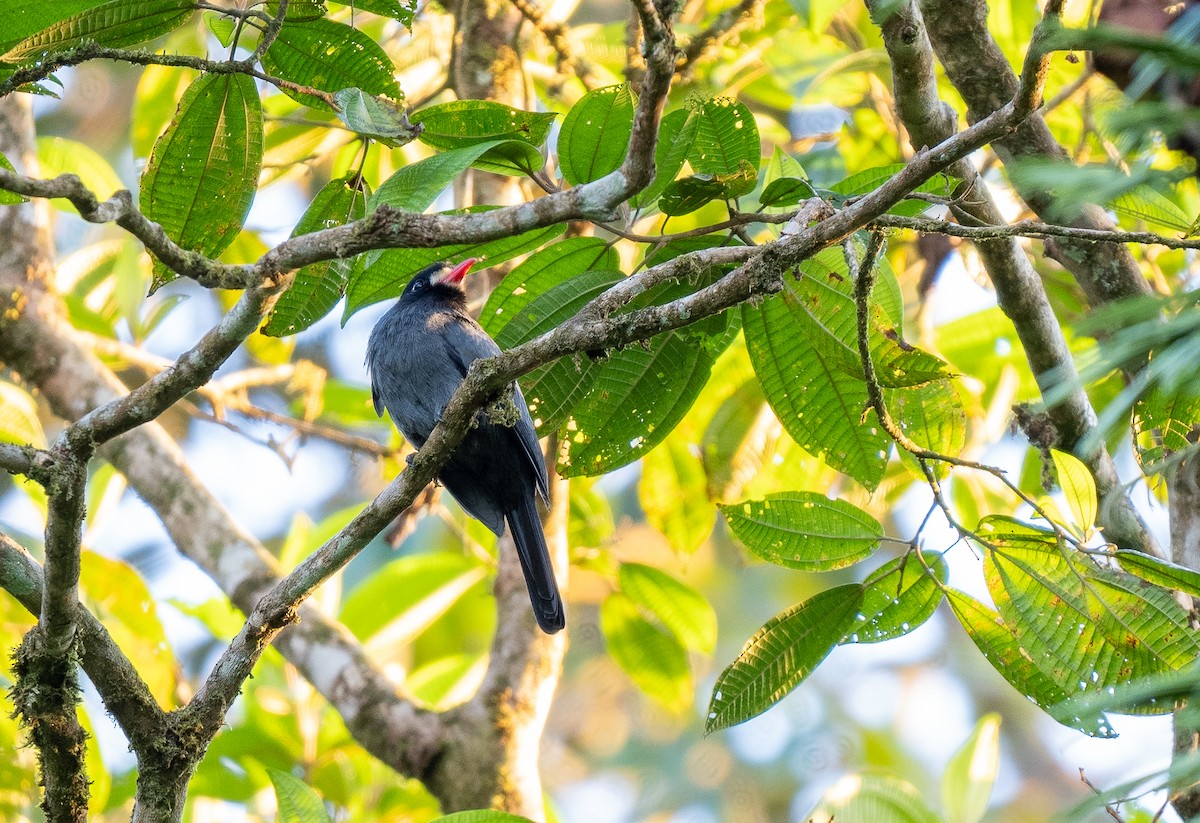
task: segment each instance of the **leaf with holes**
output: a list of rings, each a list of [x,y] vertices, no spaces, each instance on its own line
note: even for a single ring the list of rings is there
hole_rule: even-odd
[[[1200,645],[1188,626],[1187,615],[1167,592],[1125,573],[1101,569],[1087,556],[1050,543],[1014,542],[985,554],[985,572],[989,590],[1001,615],[1035,665],[1066,694],[1096,693],[1143,677],[1176,670],[1192,662],[1200,651]],[[1146,713],[1170,711],[1171,706],[1148,706]]]
[[[816,333],[805,312],[787,291],[756,304],[745,303],[740,307],[747,348],[764,395],[788,434],[806,451],[823,456],[829,465],[848,474],[869,489],[874,489],[883,477],[890,440],[877,424],[873,413],[862,419],[868,404],[865,383],[844,371],[812,344]]]
[[[862,590],[858,584],[848,584],[825,591],[776,615],[749,639],[733,663],[720,674],[714,687],[706,722],[706,734],[746,721],[765,711],[782,699],[810,674],[839,642],[853,622],[860,606]]]
[[[745,545],[761,558],[781,566],[810,571],[823,571],[843,568],[868,557],[884,536],[883,528],[872,516],[849,503],[812,492],[793,491],[770,495],[762,500],[753,500],[719,507],[732,532]]]
[[[564,462],[559,463],[559,472],[565,476],[602,474],[634,461],[661,442],[679,422],[690,408],[707,381],[713,361],[712,355],[679,332],[670,332],[613,353],[600,364],[591,389],[573,408],[567,430],[568,453]]]
[[[759,134],[753,114],[745,105],[729,98],[714,98],[694,107],[693,112],[698,120],[696,134],[687,158],[695,172],[701,175],[726,175],[740,173],[748,164],[753,174],[730,186],[727,197],[737,197],[754,190],[757,180],[757,170],[762,159]]]
[[[645,619],[634,602],[622,594],[613,594],[605,599],[600,608],[600,624],[608,652],[641,691],[669,710],[681,711],[692,702],[692,678],[685,649],[673,634],[654,625]]]
[[[1138,459],[1144,471],[1148,473],[1160,473],[1165,467],[1164,462],[1173,455],[1193,447],[1194,432],[1200,421],[1200,397],[1165,392],[1157,385],[1135,402],[1133,419],[1134,442]]]
[[[3,62],[22,63],[40,59],[50,53],[63,51],[87,43],[96,43],[109,47],[122,47],[141,43],[167,33],[182,25],[194,12],[193,0],[109,0],[52,23],[13,44],[0,58]]]
[[[329,313],[343,296],[353,264],[352,257],[316,262],[297,271],[292,285],[279,299],[262,329],[263,334],[275,337],[295,334],[309,327]],[[369,195],[364,184],[352,174],[329,182],[318,193],[292,232],[292,238],[355,221],[365,216],[365,201]]]
[[[694,140],[699,119],[686,109],[678,109],[664,115],[661,122],[655,152],[655,177],[649,186],[632,198],[631,203],[636,208],[643,208],[655,202],[666,187],[673,182],[686,160]]]
[[[303,21],[286,21],[275,40],[261,58],[263,67],[268,73],[307,87],[331,93],[350,88],[357,88],[370,95],[402,100],[403,95],[395,79],[395,69],[386,53],[371,37],[346,24],[326,19],[314,19]],[[317,97],[297,90],[282,88],[283,92],[297,101],[314,108],[330,110],[329,104]]]
[[[1047,675],[1036,665],[1011,628],[999,614],[963,592],[953,589],[946,589],[946,596],[959,622],[980,651],[997,672],[1023,695],[1045,710],[1063,703],[1069,696],[1068,692]],[[1100,737],[1111,737],[1115,735],[1106,717],[1100,713],[1082,713],[1069,717],[1062,715],[1056,717],[1059,721],[1091,736]]]
[[[712,606],[698,591],[657,568],[635,563],[621,563],[619,575],[620,590],[629,599],[649,612],[666,626],[686,648],[712,655],[717,637],[717,618]]]
[[[573,106],[564,119],[558,138],[558,149],[560,168],[564,179],[573,186],[596,180],[618,169],[624,160],[632,131],[636,98],[629,83],[591,90]]]
[[[254,79],[244,75],[204,74],[191,84],[182,97],[175,117],[155,144],[141,181],[141,207],[147,218],[160,224],[169,237],[182,246],[213,258],[226,249],[238,235],[256,193],[262,158],[262,114]],[[175,277],[160,262],[155,265],[155,286]]]
[[[863,592],[859,615],[842,638],[841,643],[875,643],[903,636],[921,625],[933,615],[943,598],[943,589],[947,574],[947,567],[942,555],[934,555],[927,569],[918,558],[910,555],[891,560],[869,575],[862,585]]]

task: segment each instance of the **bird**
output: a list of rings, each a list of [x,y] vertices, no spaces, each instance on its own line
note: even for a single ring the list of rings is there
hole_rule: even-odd
[[[455,264],[440,261],[423,269],[411,279],[394,305],[381,317],[369,336],[366,357],[375,411],[381,417],[385,408],[403,437],[417,449],[423,446],[473,361],[501,354],[499,346],[469,314],[462,279],[478,260],[472,257]],[[532,419],[520,388],[514,381],[511,396],[517,412],[513,425],[491,419],[486,409],[478,411],[474,425],[438,473],[438,480],[466,512],[500,537],[510,526],[537,623],[549,635],[565,627],[565,611],[540,522],[537,500],[548,501],[548,475]]]

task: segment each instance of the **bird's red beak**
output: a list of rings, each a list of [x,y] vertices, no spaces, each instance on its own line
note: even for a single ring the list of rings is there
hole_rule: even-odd
[[[456,265],[438,279],[438,283],[459,285],[463,278],[469,271],[474,264],[478,262],[478,258],[469,258]]]

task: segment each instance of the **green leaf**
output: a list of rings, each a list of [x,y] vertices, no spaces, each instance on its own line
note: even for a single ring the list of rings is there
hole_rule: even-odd
[[[1140,464],[1146,473],[1159,473],[1165,468],[1164,462],[1173,455],[1193,447],[1192,439],[1194,426],[1200,422],[1200,397],[1183,394],[1169,394],[1156,384],[1151,390],[1139,398],[1134,406],[1133,426],[1135,435],[1134,442]]]
[[[769,495],[766,499],[719,506],[735,536],[758,556],[777,565],[809,571],[823,571],[843,568],[868,557],[884,536],[883,528],[873,517],[850,503],[811,492],[795,491]]]
[[[669,435],[658,447],[653,449],[642,458],[642,471],[638,486],[639,501],[648,523],[666,536],[673,549],[684,554],[695,552],[711,534],[715,521],[715,509],[707,498],[707,485],[703,466],[691,450],[691,445],[684,439]]]
[[[306,329],[329,313],[343,296],[354,260],[343,258],[310,264],[297,271],[292,286],[280,297],[261,331],[265,335],[279,337],[294,334]],[[367,193],[355,175],[351,174],[329,182],[320,190],[290,235],[296,237],[356,220],[364,216]]]
[[[1044,709],[1048,709],[1065,701],[1069,695],[1037,666],[1019,642],[1011,628],[999,614],[963,592],[953,589],[946,589],[946,596],[959,622],[994,669],[1022,694]],[[1086,714],[1068,718],[1059,715],[1056,719],[1091,736],[1110,737],[1115,735],[1104,714]]]
[[[943,774],[941,786],[942,803],[947,813],[949,823],[978,823],[984,817],[999,769],[1001,716],[994,712],[981,716],[968,740],[950,759]]]
[[[632,198],[631,203],[636,208],[642,208],[656,201],[664,189],[671,183],[682,168],[693,143],[699,120],[688,109],[678,109],[664,115],[661,122],[655,152],[655,177],[649,186]]]
[[[27,445],[43,449],[48,446],[40,421],[36,399],[22,388],[14,384],[0,380],[0,441],[21,445]]]
[[[600,624],[609,653],[641,691],[669,710],[680,711],[686,708],[692,701],[692,680],[685,650],[673,633],[662,630],[645,619],[634,602],[622,594],[613,594],[605,599],[600,608]]]
[[[572,185],[592,182],[618,169],[624,161],[632,131],[636,98],[629,83],[595,89],[588,92],[574,105],[563,120],[557,143],[560,167],[564,179]]]
[[[338,1],[359,11],[365,11],[394,19],[411,31],[417,4],[417,0],[338,0]]]
[[[533,823],[529,819],[504,812],[492,810],[472,810],[459,812],[436,818],[429,823]]]
[[[815,196],[815,191],[811,184],[805,179],[784,177],[774,180],[765,187],[759,199],[761,206],[790,206],[797,205],[802,201]]]
[[[106,200],[117,191],[126,187],[108,161],[86,144],[60,137],[40,137],[37,141],[37,151],[40,174],[44,177],[51,177],[63,174],[75,174],[88,189],[101,201]],[[55,199],[51,201],[56,207],[74,212],[74,208],[67,200]]]
[[[155,601],[140,574],[126,563],[85,550],[82,555],[80,574],[81,599],[97,618],[102,621],[114,640],[128,658],[137,661],[138,671],[155,699],[161,707],[172,708],[175,704],[177,663],[157,612]]]
[[[943,379],[917,386],[884,390],[885,405],[894,421],[907,436],[919,446],[939,453],[954,456],[959,455],[965,443],[966,435],[966,412],[956,387],[952,381]],[[935,466],[935,471],[943,471]]]
[[[1072,455],[1058,450],[1052,450],[1052,456],[1060,485],[1074,518],[1078,536],[1085,538],[1094,531],[1098,505],[1096,486],[1090,471],[1084,464]]]
[[[706,723],[707,734],[745,721],[765,711],[784,697],[814,670],[840,640],[854,621],[861,602],[862,588],[856,583],[827,590],[776,615],[749,639],[733,663],[722,672],[715,684]]]
[[[889,439],[876,422],[873,414],[861,423],[868,402],[865,383],[846,372],[813,345],[808,315],[786,291],[756,305],[745,303],[740,308],[747,347],[764,395],[787,432],[801,447],[813,454],[821,454],[829,465],[848,474],[869,489],[874,489],[882,478],[887,461]]]
[[[520,110],[497,102],[477,100],[459,100],[427,107],[414,113],[411,119],[424,127],[420,140],[438,150],[447,150],[495,140],[517,140],[538,148],[543,144],[557,115],[553,113],[542,113]]]
[[[565,476],[602,474],[634,461],[663,441],[688,411],[707,381],[713,361],[712,356],[681,333],[671,332],[611,354],[599,367],[592,388],[574,407],[567,434],[568,452],[565,462],[560,462],[558,471]]]
[[[712,606],[698,591],[657,568],[637,563],[622,563],[619,572],[620,589],[630,600],[653,614],[686,648],[707,654],[713,654],[717,637],[717,618]]]
[[[889,561],[872,573],[862,584],[863,592],[859,615],[840,642],[845,643],[875,643],[903,636],[924,623],[936,610],[943,598],[943,588],[947,575],[945,560],[939,555],[935,555],[928,571],[917,558],[907,555]]]
[[[361,136],[374,139],[392,148],[398,148],[416,139],[420,130],[408,121],[405,110],[386,98],[368,94],[358,88],[343,88],[334,93],[334,100],[339,108],[336,116],[350,129]]]
[[[697,174],[723,175],[738,174],[748,165],[753,173],[729,188],[728,197],[738,197],[753,190],[757,181],[757,170],[762,159],[759,134],[753,114],[745,105],[729,98],[717,98],[706,101],[692,110],[698,119],[696,134],[687,158]]]
[[[0,190],[0,205],[16,205],[24,202],[28,202],[28,198],[10,191],[4,190]],[[14,173],[16,170],[10,161],[2,154],[0,154],[0,167]]]
[[[1148,186],[1141,186],[1134,190],[1120,195],[1109,202],[1109,207],[1120,216],[1135,221],[1143,221],[1188,235],[1191,231],[1192,220],[1173,202]]]
[[[863,195],[875,190],[905,168],[905,164],[894,164],[885,166],[866,169],[850,176],[832,186],[831,191],[845,198]],[[952,192],[952,180],[944,174],[939,173],[915,188],[913,193],[928,193],[949,196]],[[888,213],[905,216],[915,216],[929,208],[930,204],[922,200],[910,199],[901,201],[888,210]]]
[[[1114,553],[1122,568],[1142,579],[1170,590],[1177,590],[1195,597],[1200,597],[1200,573],[1162,559],[1130,549],[1118,549]]]
[[[487,574],[486,568],[476,559],[445,553],[436,553],[400,557],[381,568],[344,598],[339,618],[360,640],[369,640],[382,632],[391,643],[415,636],[432,624],[470,590],[481,583]]]
[[[667,185],[659,201],[659,207],[663,214],[670,216],[680,216],[688,214],[715,200],[722,200],[734,198],[745,192],[748,185],[752,190],[757,173],[754,167],[744,160],[742,164],[736,171],[725,173],[692,175],[673,182]]]
[[[497,140],[478,143],[442,152],[402,167],[384,182],[369,200],[368,211],[373,211],[384,204],[408,211],[420,213],[430,206],[448,185],[487,152],[505,141]]]
[[[368,305],[399,296],[411,277],[427,266],[437,261],[478,257],[493,265],[537,249],[564,232],[566,224],[557,224],[543,228],[535,229],[512,236],[476,243],[416,249],[395,249],[359,256],[362,263],[352,271],[347,293],[346,307],[343,316],[343,323],[355,313]],[[468,213],[488,210],[496,207],[484,206],[467,210]]]
[[[447,656],[438,659],[415,670],[404,681],[405,689],[425,705],[435,710],[443,710],[466,702],[477,690],[486,670],[487,656],[481,653],[470,653]]]
[[[599,238],[568,238],[534,253],[505,277],[493,291],[480,315],[480,322],[504,350],[535,338],[573,316],[588,302],[621,280],[623,276],[617,269],[620,262],[617,251]],[[584,356],[559,360],[542,367],[521,378],[520,383],[536,425],[543,434],[558,430],[567,420],[575,405],[593,385],[601,365]]]
[[[137,85],[132,107],[130,140],[135,158],[149,158],[155,142],[170,122],[182,96],[198,75],[194,70],[164,66],[147,66],[143,71]]]
[[[138,44],[167,33],[181,25],[191,16],[194,8],[192,0],[109,0],[52,23],[14,44],[0,59],[7,62],[20,63],[40,59],[49,53],[65,50],[84,43],[93,42],[110,47],[120,47]]]
[[[1058,547],[1053,542],[1012,541],[985,554],[985,570],[988,586],[998,610],[1036,666],[1067,695],[1098,692],[1150,675],[1177,670],[1189,664],[1200,652],[1200,644],[1190,629],[1185,612],[1166,591],[1124,573],[1099,568],[1086,555]],[[1169,712],[1170,706],[1157,706],[1146,711]]]
[[[141,205],[146,217],[162,225],[168,236],[184,247],[214,258],[232,243],[241,228],[255,195],[262,156],[262,115],[255,81],[246,75],[203,75],[190,85],[181,100],[175,117],[156,143],[141,181]],[[172,277],[160,263],[156,268],[156,279],[159,285]]]
[[[4,7],[4,24],[0,29],[0,49],[6,52],[15,44],[52,26],[95,7],[98,0],[9,0]]]
[[[387,55],[373,38],[345,24],[325,19],[294,22],[289,19],[283,24],[278,36],[261,58],[264,69],[269,73],[305,86],[332,93],[344,89],[357,88],[369,95],[402,100],[403,95],[395,79],[395,69]],[[314,108],[329,109],[329,105],[315,96],[283,88],[283,92],[297,101]]]
[[[295,776],[268,766],[267,771],[274,787],[278,806],[277,823],[329,823],[330,819],[326,810],[324,802],[314,789]]]
[[[852,774],[842,778],[829,789],[813,811],[803,819],[812,823],[848,823],[855,820],[864,823],[941,823],[939,816],[931,810],[919,793],[911,784],[894,776],[869,774]]]

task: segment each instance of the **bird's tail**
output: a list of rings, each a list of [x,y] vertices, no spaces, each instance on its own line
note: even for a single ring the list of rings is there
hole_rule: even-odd
[[[565,610],[557,585],[538,513],[534,495],[530,494],[515,508],[506,513],[520,561],[537,622],[544,632],[552,634],[565,627]]]

